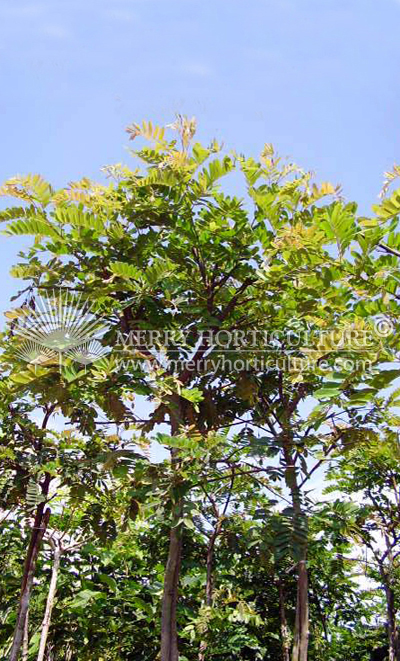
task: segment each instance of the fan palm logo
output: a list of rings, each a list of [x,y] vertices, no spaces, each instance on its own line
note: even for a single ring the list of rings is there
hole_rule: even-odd
[[[22,307],[16,321],[13,325],[13,332],[24,340],[17,350],[17,354],[25,361],[36,365],[56,362],[62,364],[64,357],[85,365],[90,364],[107,353],[107,349],[100,342],[101,337],[106,329],[105,325],[97,318],[87,300],[83,299],[82,294],[76,295],[72,291],[59,291],[33,297],[28,305]]]

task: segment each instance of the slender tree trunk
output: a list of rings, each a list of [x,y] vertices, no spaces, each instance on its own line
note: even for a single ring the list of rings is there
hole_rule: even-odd
[[[182,550],[182,524],[178,522],[183,513],[183,498],[176,502],[172,502],[172,519],[169,540],[169,549],[164,578],[164,585],[162,601],[161,628],[161,648],[160,661],[179,661],[177,622],[177,609]],[[172,435],[178,434],[180,425],[182,421],[182,409],[180,399],[178,395],[171,396],[170,409],[171,431]],[[180,463],[178,449],[171,448],[171,462],[177,485],[179,482],[178,474]]]
[[[44,503],[40,503],[37,509],[31,533],[31,537],[26,558],[20,594],[17,620],[14,632],[14,636],[9,658],[9,661],[17,661],[20,655],[24,634],[25,624],[29,606],[34,575],[36,569],[37,559],[43,537],[49,521],[50,515],[50,509],[44,510]]]
[[[219,534],[221,533],[222,521],[218,521],[210,538],[207,548],[206,573],[206,605],[211,608],[213,601],[213,575],[214,553],[215,543]],[[207,640],[202,640],[200,644],[199,657],[199,661],[205,661],[205,654],[207,647]],[[207,629],[203,634],[207,635]]]
[[[42,624],[40,643],[37,661],[44,661],[44,658],[47,640],[55,598],[57,586],[58,575],[60,566],[60,562],[62,553],[62,549],[58,545],[54,547],[54,552],[52,572],[48,595],[46,605],[44,617]]]
[[[292,657],[292,661],[307,661],[308,655],[309,619],[308,583],[308,572],[306,558],[306,549],[303,549],[303,556],[299,561],[297,565],[297,595],[296,608],[295,627],[293,640]]]
[[[182,544],[182,532],[181,525],[171,528],[170,532],[169,551],[164,580],[164,586],[162,602],[161,637],[161,661],[179,661],[177,629],[177,623],[176,616],[178,596],[178,588],[181,564]],[[182,502],[177,507],[178,513],[177,519],[182,512]]]
[[[379,569],[385,592],[386,601],[387,623],[387,627],[389,647],[389,661],[400,661],[400,644],[396,619],[397,612],[393,587],[393,548],[388,533],[384,532],[385,543],[387,551],[388,566],[385,567],[384,561],[379,562]]]
[[[282,661],[290,661],[290,638],[289,631],[287,623],[285,605],[285,598],[282,580],[279,577],[278,581],[279,597],[280,626],[281,632],[282,657]]]
[[[300,552],[300,557],[297,564],[297,595],[295,625],[293,640],[292,655],[292,661],[307,661],[308,657],[309,621],[308,573],[307,562],[307,540],[301,545]],[[283,440],[283,446],[287,475],[286,481],[291,493],[292,503],[295,520],[300,528],[303,516],[300,489],[297,478],[295,462],[293,458],[292,443],[290,436]]]
[[[222,521],[218,521],[215,527],[211,537],[208,544],[207,551],[206,574],[206,606],[212,606],[213,598],[213,592],[214,582],[213,578],[214,558],[214,554],[215,544],[218,537],[221,531],[222,525]]]
[[[22,661],[28,661],[29,641],[29,608],[26,614],[24,629],[23,643],[22,652]]]
[[[305,557],[299,561],[298,566],[297,600],[297,611],[296,615],[297,631],[295,631],[295,637],[298,647],[298,653],[297,658],[293,653],[293,661],[307,661],[308,653],[309,619],[308,586],[308,571]]]
[[[396,620],[396,616],[395,599],[393,589],[388,582],[388,581],[386,576],[385,585],[386,604],[388,632],[389,648],[389,661],[400,661],[400,649],[398,632]]]

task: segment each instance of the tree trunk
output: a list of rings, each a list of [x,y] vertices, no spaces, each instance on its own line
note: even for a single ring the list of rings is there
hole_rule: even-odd
[[[170,533],[169,551],[164,580],[164,586],[162,602],[161,637],[161,661],[179,661],[177,626],[176,615],[178,596],[178,588],[181,562],[182,544],[182,535],[181,524],[178,526],[172,527]],[[177,506],[182,514],[182,503]]]
[[[42,624],[40,643],[37,661],[44,661],[44,658],[47,640],[55,598],[59,570],[62,551],[60,547],[56,546],[54,549],[54,554],[52,572],[48,595],[46,605],[44,617]]]
[[[22,653],[22,661],[28,661],[29,641],[29,608],[26,614],[24,628],[23,642]]]
[[[285,598],[282,580],[279,577],[278,581],[279,597],[280,626],[281,632],[282,657],[282,661],[290,661],[290,640],[289,631],[287,623],[285,605]]]
[[[292,661],[308,661],[309,615],[308,580],[307,557],[307,540],[301,544],[299,560],[297,564],[297,597],[295,623],[292,652]],[[293,457],[292,440],[289,434],[283,441],[283,448],[286,467],[286,482],[291,494],[295,522],[301,528],[301,521],[304,516],[302,511],[301,494],[296,472],[296,465]]]
[[[206,577],[206,606],[212,606],[213,596],[213,575],[214,553],[215,544],[218,537],[221,531],[222,525],[222,521],[218,521],[217,525],[216,525],[211,537],[207,548]]]
[[[397,625],[396,620],[396,616],[395,599],[393,589],[388,582],[386,576],[385,589],[387,613],[388,634],[389,646],[389,661],[400,661],[400,649]]]
[[[400,643],[399,639],[396,619],[397,611],[395,601],[395,596],[393,588],[393,567],[394,563],[393,554],[393,547],[388,534],[385,530],[384,535],[388,565],[387,567],[382,559],[379,563],[379,569],[382,582],[384,587],[386,600],[387,623],[387,627],[389,647],[389,661],[400,661]]]
[[[221,533],[222,521],[218,521],[210,538],[207,549],[206,572],[206,605],[211,608],[213,601],[213,573],[214,553],[215,543],[219,534]],[[207,640],[202,640],[200,644],[199,657],[199,661],[205,661],[205,654],[207,647]],[[206,630],[203,634],[207,634]]]
[[[292,656],[292,661],[307,661],[308,655],[309,618],[308,589],[308,573],[306,559],[304,558],[299,561],[298,566],[297,594],[296,615],[294,641]]]
[[[20,654],[24,636],[25,624],[29,606],[34,575],[36,569],[37,559],[43,537],[47,527],[51,513],[49,508],[44,513],[44,503],[40,503],[37,508],[33,526],[31,533],[31,537],[26,558],[20,594],[17,621],[15,627],[13,641],[9,657],[9,661],[18,661]]]
[[[182,518],[183,510],[183,500],[181,497],[178,502],[172,502],[172,517],[169,541],[169,550],[164,579],[164,585],[162,601],[161,628],[161,646],[160,661],[179,661],[177,622],[177,609],[182,549],[182,524],[177,522]],[[169,412],[171,424],[171,435],[178,435],[182,417],[182,409],[179,395],[172,395]],[[172,468],[175,474],[175,484],[179,485],[179,470],[180,464],[179,453],[177,449],[171,448],[171,460]]]

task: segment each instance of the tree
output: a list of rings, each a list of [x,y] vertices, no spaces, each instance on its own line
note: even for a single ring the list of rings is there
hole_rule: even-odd
[[[16,661],[19,657],[27,627],[26,621],[32,594],[33,581],[43,539],[48,529],[51,513],[49,503],[67,488],[71,494],[80,497],[93,489],[99,474],[97,464],[109,454],[113,455],[115,440],[100,432],[93,435],[90,441],[85,443],[82,433],[87,428],[86,407],[82,401],[83,388],[68,385],[68,379],[53,366],[46,369],[36,367],[29,368],[23,373],[20,367],[21,361],[15,360],[14,347],[11,340],[2,356],[3,366],[8,373],[1,382],[2,434],[2,457],[5,474],[2,487],[3,507],[19,518],[22,514],[28,522],[27,528],[28,538],[13,641],[10,652],[10,659]],[[76,399],[80,397],[81,423],[64,433],[59,433],[49,427],[49,423],[56,410],[62,409],[65,413],[68,406],[76,407]],[[39,423],[35,422],[34,417],[39,418]]]
[[[368,443],[351,451],[350,457],[346,457],[330,474],[341,491],[349,496],[363,498],[357,509],[357,534],[371,555],[372,566],[369,573],[382,584],[385,593],[390,661],[398,661],[400,657],[399,637],[397,623],[398,603],[395,584],[398,579],[398,559],[400,555],[399,518],[399,487],[398,458],[399,454],[397,433],[391,429],[398,417],[390,415],[387,409],[392,395],[381,414],[377,411],[375,423],[379,425],[380,434]]]
[[[76,400],[63,408],[89,434],[101,424],[100,415],[149,438],[165,422],[171,430],[163,439],[171,454],[168,497],[164,503],[169,523],[169,552],[165,567],[161,623],[161,661],[178,661],[177,611],[184,538],[184,513],[193,484],[186,476],[181,440],[201,446],[212,432],[248,424],[248,443],[273,454],[279,462],[268,471],[287,486],[291,498],[283,547],[290,541],[297,568],[297,602],[292,651],[292,661],[307,661],[309,633],[307,511],[304,483],[344,439],[360,432],[357,420],[342,432],[336,424],[354,393],[384,358],[391,361],[396,342],[376,339],[359,360],[359,347],[351,343],[355,332],[372,333],[374,317],[387,312],[390,319],[399,311],[392,278],[378,276],[383,263],[393,269],[393,250],[386,241],[385,222],[357,220],[355,204],[345,204],[336,188],[326,183],[317,187],[310,174],[280,160],[268,144],[257,161],[234,154],[214,157],[220,149],[214,141],[207,149],[194,141],[195,122],[179,117],[174,126],[178,139],[167,139],[164,129],[146,123],[128,128],[131,138],[147,138],[152,143],[134,154],[147,164],[147,172],[117,166],[106,169],[113,182],[102,186],[85,179],[57,192],[38,176],[11,179],[3,188],[3,193],[21,199],[23,206],[9,208],[1,214],[9,234],[33,234],[36,241],[13,272],[39,291],[79,291],[89,300],[95,315],[107,323],[108,329],[100,342],[114,351],[93,364],[79,377],[76,392],[82,399],[82,380],[85,394],[83,408]],[[218,181],[236,169],[242,173],[247,202],[222,192]],[[134,408],[133,397],[144,396],[156,405],[146,420]],[[308,416],[301,407],[310,395],[322,402]],[[387,296],[379,301],[376,294],[387,287]],[[21,323],[26,303],[14,323]],[[350,370],[343,365],[343,357],[351,362]],[[385,253],[375,259],[374,252],[380,249]]]

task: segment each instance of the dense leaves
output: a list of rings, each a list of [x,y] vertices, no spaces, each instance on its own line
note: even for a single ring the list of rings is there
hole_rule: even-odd
[[[397,193],[383,199],[372,218],[358,218],[356,204],[343,201],[339,188],[326,182],[318,186],[310,174],[283,160],[267,144],[258,160],[194,142],[195,121],[178,116],[170,134],[149,122],[129,126],[130,139],[148,141],[133,155],[140,165],[134,171],[120,165],[104,168],[109,181],[99,185],[85,178],[58,191],[38,176],[15,177],[4,184],[1,194],[17,198],[17,205],[0,212],[6,235],[32,235],[32,243],[12,272],[27,284],[14,298],[2,339],[1,410],[1,457],[4,473],[0,483],[3,538],[0,583],[3,655],[11,661],[40,658],[41,637],[46,659],[200,661],[209,659],[368,660],[371,650],[390,644],[391,661],[400,658],[396,621],[398,606],[398,395],[396,391],[399,305]],[[58,326],[51,326],[61,308],[67,311]],[[58,587],[54,596],[48,591],[51,573]],[[320,483],[327,478],[330,485],[324,494]],[[39,311],[46,300],[46,323]]]

